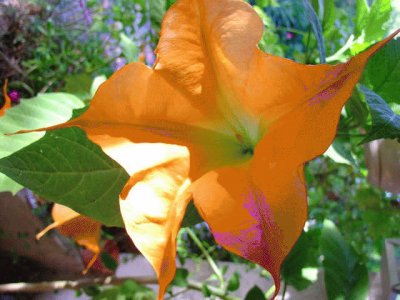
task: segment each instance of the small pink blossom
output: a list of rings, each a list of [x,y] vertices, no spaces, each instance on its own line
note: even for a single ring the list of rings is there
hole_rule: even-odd
[[[286,32],[286,39],[290,40],[294,38],[295,34],[294,36],[294,33],[290,32]]]
[[[21,96],[19,92],[16,90],[11,90],[8,94],[8,95],[13,103],[14,103],[18,104],[20,101]]]

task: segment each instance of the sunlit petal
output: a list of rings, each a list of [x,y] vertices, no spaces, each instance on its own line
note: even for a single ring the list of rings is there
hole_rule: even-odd
[[[204,219],[210,226],[216,241],[226,249],[260,265],[270,272],[275,282],[277,294],[280,284],[280,267],[284,259],[295,243],[304,225],[307,215],[307,207],[306,194],[301,168],[292,167],[279,170],[282,174],[268,173],[263,166],[259,166],[259,172],[265,174],[262,178],[247,165],[240,167],[229,167],[216,170],[205,175],[193,184],[191,188],[196,206]]]
[[[163,298],[166,288],[173,278],[175,273],[176,241],[177,234],[184,216],[185,210],[192,196],[186,191],[191,182],[187,179],[188,171],[188,161],[187,157],[172,157],[162,164],[137,173],[131,177],[121,194],[120,206],[122,215],[127,232],[134,242],[137,247],[150,263],[153,267],[159,280],[159,300]]]

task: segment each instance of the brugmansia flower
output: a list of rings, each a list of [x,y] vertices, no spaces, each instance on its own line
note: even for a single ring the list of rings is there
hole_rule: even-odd
[[[204,220],[208,223],[217,242],[226,249],[262,266],[272,274],[278,293],[280,282],[280,265],[299,237],[307,216],[306,191],[303,172],[304,163],[323,153],[331,143],[335,135],[341,110],[360,77],[368,58],[392,38],[396,33],[343,64],[309,66],[264,53],[257,48],[263,29],[263,24],[250,5],[240,0],[178,0],[166,14],[162,24],[160,39],[156,52],[157,59],[153,69],[139,63],[132,63],[122,68],[101,86],[85,114],[67,123],[53,128],[76,126],[83,128],[90,136],[105,135],[138,143],[160,143],[183,146],[189,151],[185,154],[181,148],[154,166],[133,174],[121,194],[121,210],[127,230],[136,245],[153,266],[159,278],[161,299],[175,272],[175,239],[187,205],[191,197]],[[146,154],[136,155],[132,153],[130,159],[133,164],[141,161]]]
[[[54,222],[48,226],[35,236],[38,240],[50,230],[55,228],[63,235],[76,241],[76,243],[86,248],[95,254],[94,255],[85,268],[83,274],[87,273],[87,272],[99,256],[100,252],[100,246],[99,244],[100,240],[101,224],[98,222],[88,217],[82,215],[65,206],[58,204],[54,204],[52,211],[52,217]]]

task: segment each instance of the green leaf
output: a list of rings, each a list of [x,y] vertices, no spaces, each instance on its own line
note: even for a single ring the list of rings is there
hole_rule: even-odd
[[[323,3],[324,4],[323,9],[323,24],[322,22],[323,31],[329,31],[333,26],[334,28],[334,23],[336,19],[336,10],[335,1],[333,0],[324,0]]]
[[[195,225],[199,223],[203,222],[203,220],[197,210],[192,201],[190,201],[188,206],[187,207],[183,221],[181,227],[187,227]]]
[[[356,32],[357,42],[352,45],[351,49],[351,53],[354,55],[364,50],[370,46],[374,43],[384,38],[387,33],[387,30],[391,16],[392,9],[391,4],[391,0],[375,0],[372,5],[369,9],[367,4],[362,0],[357,0],[356,21],[355,19],[356,26],[355,30]]]
[[[346,138],[337,137],[334,141],[332,145],[332,146],[336,153],[337,153],[346,161],[342,161],[342,163],[345,163],[350,165],[354,165],[357,163],[356,162],[351,152],[351,148],[349,142],[350,141]]]
[[[169,7],[173,5],[176,1],[177,0],[168,0],[166,1],[167,3],[166,2],[167,6],[166,8],[169,9]]]
[[[266,299],[262,290],[256,285],[251,289],[250,289],[246,295],[244,300],[264,300]]]
[[[262,7],[260,8],[271,7],[279,7],[279,2],[278,4],[277,0],[256,0],[255,2],[257,6]]]
[[[118,262],[108,253],[106,252],[102,252],[101,255],[101,260],[105,267],[109,269],[114,271],[116,270],[118,266]]]
[[[312,29],[316,38],[320,56],[320,63],[325,63],[326,61],[326,52],[324,39],[322,30],[322,26],[320,21],[313,7],[309,1],[310,0],[303,0],[303,4],[307,13],[308,18],[310,22]]]
[[[71,94],[75,95],[75,96],[84,101],[91,100],[92,96],[90,92],[92,83],[92,77],[88,74],[71,74],[73,75],[68,75],[65,80],[65,86],[62,91]]]
[[[355,26],[355,34],[356,36],[360,36],[365,28],[366,26],[369,14],[369,7],[367,1],[368,0],[356,0],[356,7]]]
[[[227,286],[227,290],[230,291],[235,291],[239,289],[240,285],[240,274],[236,272],[234,272],[232,276],[229,280]]]
[[[5,115],[0,118],[0,158],[5,157],[40,139],[44,134],[44,132],[38,132],[14,135],[4,135],[22,130],[30,130],[49,126],[65,122],[71,118],[73,110],[84,107],[84,103],[78,98],[72,94],[60,93],[49,93],[47,94],[39,94],[35,97],[30,99],[23,99],[19,105],[7,110]],[[23,187],[5,175],[0,173],[0,191],[8,191],[15,193]]]
[[[139,51],[139,50],[136,44],[125,34],[121,32],[120,35],[120,43],[124,57],[126,58],[128,63],[136,61],[138,61]]]
[[[294,287],[298,290],[303,290],[309,286],[312,282],[307,278],[303,276],[303,269],[314,264],[316,260],[318,254],[309,249],[316,249],[315,245],[316,246],[307,233],[303,231],[300,237],[291,251],[283,263],[281,269],[281,275],[284,281],[288,284]]]
[[[391,5],[391,0],[375,0],[372,4],[367,22],[365,28],[365,41],[369,41],[374,42],[382,39],[386,35],[387,25],[389,20],[390,20],[392,8]]]
[[[150,17],[152,22],[152,25],[154,29],[159,30],[164,14],[165,14],[167,5],[166,0],[150,0],[148,1]]]
[[[90,91],[91,97],[93,98],[96,92],[102,83],[104,83],[107,79],[108,78],[104,75],[99,75],[94,78],[91,84]]]
[[[346,242],[338,229],[331,220],[325,220],[324,223],[321,238],[321,251],[324,258],[323,262],[323,266],[325,274],[325,284],[328,297],[329,300],[337,300],[341,299],[346,300],[365,300],[368,290],[368,271],[366,267],[358,261],[358,259],[352,248]]]
[[[121,285],[120,290],[122,294],[128,296],[128,299],[137,300],[151,300],[155,299],[155,293],[151,289],[132,280],[127,280]],[[113,300],[116,298],[112,299]]]
[[[367,137],[361,142],[363,143],[382,138],[387,138],[391,139],[396,138],[400,138],[400,115],[397,115],[381,97],[377,94],[366,87],[360,84],[360,90],[364,93],[366,100],[371,112],[372,120],[372,127],[367,134]]]
[[[67,128],[48,132],[40,140],[0,160],[0,171],[7,175],[20,184],[27,187],[46,199],[65,205],[84,215],[91,217],[108,226],[123,226],[119,208],[119,194],[129,177],[125,170],[103,152],[100,147],[88,140],[85,133],[81,129],[75,128]]]
[[[391,41],[370,59],[364,72],[364,81],[372,90],[378,94],[389,103],[396,103],[400,104],[400,38]]]
[[[180,287],[187,287],[188,285],[188,280],[187,280],[189,273],[187,269],[179,268],[177,268],[176,271],[175,276],[171,284]]]
[[[6,191],[10,192],[14,195],[24,187],[22,186],[5,175],[1,173],[0,174],[0,191]]]
[[[211,296],[212,294],[209,288],[206,283],[203,283],[202,287],[201,288],[201,289],[203,296],[207,298]]]
[[[357,190],[355,195],[353,201],[358,204],[360,208],[364,210],[371,209],[375,210],[379,209],[381,204],[382,199],[380,192],[379,192],[375,189],[371,187],[367,187],[365,188],[361,188]]]

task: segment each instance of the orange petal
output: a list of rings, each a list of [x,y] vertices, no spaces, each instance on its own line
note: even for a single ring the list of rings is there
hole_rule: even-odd
[[[226,167],[208,173],[192,184],[191,189],[196,206],[204,219],[209,225],[217,242],[226,249],[260,265],[270,272],[273,277],[276,286],[275,295],[278,293],[280,284],[280,267],[285,257],[290,251],[300,234],[307,217],[307,207],[306,194],[301,167],[295,167],[280,169],[281,174],[267,173],[263,165],[258,168],[263,174],[262,178],[248,164],[238,167]]]
[[[98,257],[100,250],[100,244],[99,246],[100,238],[101,224],[94,220],[80,214],[65,206],[58,204],[54,204],[52,211],[52,216],[54,223],[49,225],[43,230],[37,234],[36,238],[39,239],[51,229],[56,228],[61,234],[74,240],[80,245],[95,253],[95,257]],[[85,269],[84,273],[90,268],[91,264],[89,264]]]
[[[162,73],[178,82],[193,94],[204,93],[209,96],[209,90],[220,88],[215,85],[221,85],[230,90],[244,84],[246,80],[248,67],[257,49],[257,45],[263,33],[263,23],[250,5],[240,0],[182,0],[175,3],[165,15],[162,25],[159,43],[156,50],[157,58],[156,69],[162,71]]]
[[[175,254],[176,250],[175,239],[188,202],[191,198],[190,194],[184,192],[189,183],[187,179],[189,168],[189,154],[186,148],[181,146],[155,143],[133,143],[126,139],[113,137],[105,135],[90,135],[90,139],[101,146],[104,151],[121,165],[132,177],[128,182],[121,195],[120,207],[125,226],[128,233],[137,247],[148,260],[156,271],[160,285],[159,298],[163,295],[168,284],[173,278],[175,271]]]
[[[9,108],[11,108],[11,100],[9,96],[8,95],[7,91],[8,79],[6,79],[3,86],[3,91],[4,103],[2,107],[0,109],[0,116],[4,115],[5,111]]]
[[[99,145],[105,153],[121,165],[131,177],[134,174],[160,165],[174,158],[180,158],[189,159],[189,153],[186,147],[175,145],[156,143],[134,143],[125,138],[119,137],[114,137],[106,135],[89,135],[90,140]]]
[[[373,46],[364,52],[352,58],[349,62],[333,66],[325,65],[308,66],[296,63],[285,59],[267,55],[262,56],[260,60],[260,69],[254,70],[254,80],[247,86],[252,93],[249,97],[252,106],[252,110],[262,114],[267,129],[264,137],[257,147],[259,152],[264,154],[263,160],[275,160],[270,155],[284,157],[299,164],[309,160],[325,152],[334,139],[341,111],[345,103],[349,98],[362,73],[364,67],[371,56],[393,38],[400,31],[397,31],[387,38]],[[272,73],[267,79],[267,72]]]
[[[126,186],[121,194],[120,206],[122,215],[127,232],[137,247],[150,263],[153,267],[157,275],[159,282],[159,294],[158,299],[162,299],[165,292],[166,288],[173,278],[175,273],[176,241],[176,236],[185,213],[186,207],[191,198],[190,194],[185,191],[190,182],[187,178],[188,172],[188,157],[172,157],[159,165],[137,173],[131,177]]]

